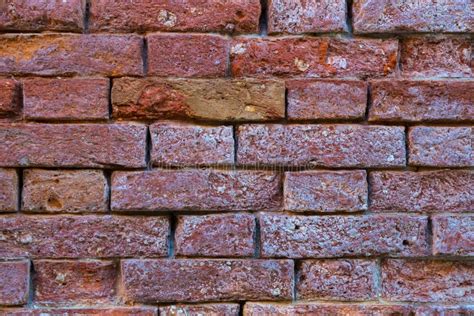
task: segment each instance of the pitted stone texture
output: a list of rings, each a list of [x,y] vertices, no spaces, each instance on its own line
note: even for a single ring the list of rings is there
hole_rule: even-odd
[[[12,79],[0,79],[0,118],[12,116],[19,114],[20,110],[20,84],[16,80]]]
[[[166,217],[118,216],[42,216],[38,217],[26,216],[11,216],[0,218],[0,257],[5,258],[30,257],[37,258],[103,258],[112,257],[151,256],[156,257],[167,255],[167,242],[169,231],[169,222]]]
[[[451,306],[435,305],[431,304],[429,305],[424,305],[414,308],[414,312],[416,316],[431,316],[435,315],[444,316],[451,316],[470,315],[474,314],[474,305],[458,306]]]
[[[407,306],[399,305],[365,304],[348,304],[326,303],[310,303],[282,304],[256,303],[250,302],[245,304],[244,309],[244,316],[254,316],[269,315],[276,316],[299,315],[325,316],[329,315],[342,316],[353,315],[364,316],[397,315],[410,316],[410,308]]]
[[[247,120],[253,121],[278,119],[285,117],[285,87],[283,82],[271,80],[237,79],[214,79],[210,80],[200,79],[163,79],[149,78],[145,79],[127,78],[122,78],[114,81],[112,96],[113,116],[120,119],[125,118],[151,119],[172,118],[193,118],[207,120],[215,120],[219,121],[228,120],[234,121]]]
[[[183,304],[177,305],[165,306],[159,308],[159,315],[164,316],[196,316],[200,315],[219,316],[219,315],[226,316],[238,316],[240,308],[238,304],[226,303],[212,303],[214,304],[184,305]]]
[[[18,176],[16,170],[12,169],[0,169],[0,213],[5,212],[14,212],[18,210],[18,193]]]
[[[30,265],[29,261],[10,261],[8,262],[0,262],[0,305],[21,305],[26,304],[28,299],[30,282]]]
[[[292,260],[254,260],[220,259],[210,260],[200,259],[190,260],[186,259],[160,260],[142,260],[132,259],[122,261],[122,280],[126,297],[130,300],[145,303],[182,301],[191,302],[215,301],[256,300],[287,300],[292,298],[293,266]]]
[[[433,231],[433,254],[438,255],[474,256],[474,215],[461,215],[457,216],[451,215],[438,215],[433,217],[432,221]]]
[[[369,182],[371,186],[370,196],[371,204],[368,209],[378,212],[395,212],[399,211],[414,212],[467,212],[473,210],[474,200],[473,172],[466,170],[442,170],[438,171],[422,171],[418,172],[402,171],[404,172],[391,171],[371,172],[369,176]]]
[[[76,307],[70,308],[23,308],[9,309],[4,311],[6,316],[43,316],[48,315],[75,316],[150,316],[157,316],[157,307],[148,307],[143,306],[139,307],[116,307],[112,307],[80,308]]]
[[[260,217],[261,241],[261,253],[263,257],[308,258],[340,257],[345,256],[374,256],[379,255],[402,256],[419,256],[429,254],[426,234],[427,224],[427,217],[423,216],[393,215],[335,216],[305,216],[263,213]]]

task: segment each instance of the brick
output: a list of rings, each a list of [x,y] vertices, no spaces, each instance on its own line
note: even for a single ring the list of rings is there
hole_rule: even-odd
[[[303,211],[326,212],[345,211],[350,212],[367,210],[368,199],[368,190],[365,171],[322,171],[288,172],[285,173],[284,188],[284,206],[285,210],[294,211]]]
[[[193,166],[234,164],[234,149],[233,126],[205,126],[171,122],[159,122],[150,126],[152,145],[151,159],[155,165],[184,165]]]
[[[371,88],[372,102],[369,112],[369,121],[410,122],[434,122],[445,121],[449,122],[474,121],[474,107],[472,107],[472,101],[474,98],[474,81],[452,80],[418,80],[414,81],[408,80],[380,80],[371,82]]]
[[[18,210],[18,179],[17,172],[12,169],[0,169],[0,213],[5,212],[14,212]]]
[[[280,183],[280,178],[278,174],[270,171],[223,171],[206,169],[208,170],[159,170],[140,172],[114,172],[112,176],[112,210],[119,211],[194,210],[225,210],[229,211],[275,209],[279,207],[281,202],[281,196],[279,191]]]
[[[433,236],[433,253],[436,255],[474,256],[474,215],[462,215],[458,216],[450,215],[437,215],[432,218]]]
[[[374,256],[379,255],[402,256],[418,256],[428,254],[428,248],[426,231],[427,227],[427,218],[423,216],[391,215],[335,216],[304,216],[264,213],[260,215],[261,237],[261,256],[266,257],[311,258],[339,257],[344,256]]]
[[[438,171],[433,171],[411,172],[407,171],[401,172],[391,171],[371,172],[369,176],[369,183],[371,187],[370,196],[371,204],[368,209],[378,212],[396,211],[419,212],[455,212],[472,211],[474,203],[474,189],[472,185],[473,173],[468,170],[440,170]]]
[[[464,261],[449,261],[415,260],[387,259],[382,264],[382,295],[384,299],[391,301],[441,302],[474,302],[474,290],[471,286],[474,269],[474,262]]]
[[[98,307],[94,308],[74,307],[72,308],[37,308],[33,309],[27,308],[20,308],[4,310],[0,308],[0,312],[4,312],[6,316],[42,316],[47,315],[76,316],[82,315],[87,316],[93,315],[108,316],[153,316],[157,315],[157,307]]]
[[[254,260],[220,259],[210,260],[202,259],[190,260],[186,259],[160,260],[140,260],[132,259],[122,261],[122,280],[127,299],[137,302],[148,302],[153,303],[183,301],[189,302],[247,300],[286,300],[292,298],[293,262],[289,260]]]
[[[287,77],[318,77],[341,76],[359,77],[364,78],[370,76],[384,76],[393,72],[396,64],[398,44],[397,40],[326,38],[293,38],[237,38],[233,40],[231,48],[231,66],[232,74],[237,77],[253,76],[260,77],[276,76]]]
[[[11,124],[0,124],[0,166],[15,167],[95,167],[102,168],[110,166],[119,166],[136,168],[145,166],[145,158],[146,126],[139,124],[30,124],[23,123]]]
[[[173,316],[206,315],[211,315],[238,316],[240,308],[238,304],[222,303],[216,303],[212,304],[188,305],[175,305],[160,307],[159,310],[159,314],[163,316]]]
[[[97,75],[110,76],[143,75],[143,67],[141,52],[142,38],[137,35],[99,35],[51,34],[21,35],[7,34],[0,37],[0,74],[13,75],[24,75],[28,74],[41,75]]]
[[[376,277],[377,267],[375,261],[356,259],[333,260],[325,259],[321,260],[306,260],[302,262],[299,270],[297,282],[297,295],[299,299],[306,299],[310,300],[319,299],[350,300],[365,300],[374,299],[376,295]]]
[[[326,0],[322,1],[316,0],[305,1],[293,0],[289,1],[283,0],[270,0],[268,6],[268,31],[270,34],[279,33],[309,33],[332,32],[340,32],[347,31],[346,20],[346,5],[345,1],[339,0],[334,1]]]
[[[39,120],[101,120],[108,119],[109,115],[108,110],[108,101],[109,81],[106,79],[85,79],[81,78],[61,79],[33,78],[35,79],[28,79],[23,82],[23,98],[24,106],[23,111],[24,117],[28,119]]]
[[[183,77],[225,77],[227,69],[227,61],[229,52],[229,41],[225,37],[217,35],[189,34],[154,34],[147,36],[148,46],[148,74],[160,76]]]
[[[464,306],[446,306],[426,305],[422,305],[415,308],[414,312],[416,316],[430,316],[434,315],[445,316],[450,316],[471,315],[474,313],[474,306],[470,305]]]
[[[242,165],[274,165],[297,166],[348,167],[396,167],[405,165],[405,153],[404,128],[395,126],[341,125],[331,125],[327,124],[315,125],[290,125],[268,124],[266,125],[240,125],[238,131],[238,141],[237,162]]]
[[[30,265],[29,261],[12,261],[8,262],[0,262],[0,305],[19,305],[26,304],[28,299],[30,282],[29,281]]]
[[[426,76],[449,77],[472,77],[472,71],[470,66],[471,58],[471,42],[469,38],[465,37],[445,37],[434,36],[430,37],[411,37],[404,39],[401,43],[401,64],[402,74],[407,77],[421,77]]]
[[[474,158],[472,152],[473,129],[469,127],[439,127],[417,126],[409,129],[408,137],[409,151],[409,164],[416,166],[453,167],[463,167],[474,166]]]
[[[0,31],[43,31],[47,30],[54,31],[67,31],[78,32],[82,31],[84,18],[85,2],[80,0],[58,1],[17,0],[8,0],[1,3],[0,8],[2,13],[0,16]]]
[[[304,302],[293,304],[276,304],[247,302],[244,307],[244,315],[247,316],[272,315],[276,316],[297,315],[309,315],[318,316],[335,315],[339,316],[350,315],[372,316],[379,315],[400,315],[407,316],[411,315],[409,306],[399,305],[365,304],[348,304],[326,303],[302,303]]]
[[[48,170],[30,169],[23,172],[23,192],[22,211],[33,212],[46,212],[50,213],[63,212],[107,212],[107,182],[102,172],[95,170]]]
[[[210,3],[197,0],[174,1],[170,0],[161,0],[155,1],[143,0],[115,3],[112,7],[108,0],[93,1],[91,8],[90,25],[90,31],[126,32],[141,31],[165,31],[216,32],[257,33],[260,13],[260,2],[256,0],[244,0],[214,1]]]
[[[292,120],[337,119],[363,119],[365,115],[367,100],[367,85],[364,81],[348,80],[294,80],[287,82],[288,118]]]
[[[220,214],[218,215],[184,216],[178,217],[178,222],[175,235],[175,240],[176,254],[184,256],[211,257],[249,257],[254,255],[254,236],[256,232],[255,219],[251,214]]]
[[[439,1],[427,0],[402,2],[367,0],[355,0],[352,7],[353,9],[354,33],[384,33],[427,32],[468,32],[472,31],[472,25],[470,4],[469,0],[457,0]]]
[[[157,119],[168,118],[192,118],[208,120],[230,120],[234,121],[247,120],[253,121],[277,119],[285,117],[285,87],[283,82],[271,80],[237,79],[233,80],[225,79],[215,79],[211,80],[201,79],[163,79],[149,78],[145,79],[127,78],[122,78],[114,81],[112,95],[113,117],[118,118]]]
[[[4,117],[13,116],[20,112],[20,87],[19,83],[15,80],[11,79],[0,79],[0,118]]]
[[[169,232],[169,220],[165,217],[156,217],[102,216],[56,216],[35,217],[29,216],[13,216],[0,218],[0,257],[7,258],[25,257],[42,258],[103,258],[141,256],[145,257],[150,256],[155,257],[166,256],[168,252],[167,247],[167,240]]]
[[[111,261],[64,261],[39,260],[34,262],[35,274],[35,302],[44,305],[56,305],[95,304],[109,302],[112,300],[115,294],[116,270],[115,264]]]

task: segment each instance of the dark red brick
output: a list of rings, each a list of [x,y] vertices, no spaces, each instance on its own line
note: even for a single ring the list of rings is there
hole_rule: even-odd
[[[212,303],[214,304],[184,305],[175,305],[160,307],[159,310],[159,316],[172,316],[207,315],[216,316],[220,315],[227,316],[238,316],[240,308],[238,304],[224,303]]]
[[[120,307],[116,306],[114,307],[104,307],[86,308],[82,307],[62,308],[24,308],[8,309],[2,310],[0,307],[0,312],[5,313],[6,316],[43,316],[47,315],[62,316],[88,316],[92,315],[103,316],[157,316],[157,307]]]
[[[0,305],[21,305],[26,304],[29,295],[30,277],[30,265],[29,261],[11,261],[9,262],[0,262]]]
[[[0,213],[5,212],[14,212],[18,210],[18,179],[17,172],[13,169],[0,169]]]
[[[365,316],[384,316],[393,315],[410,316],[411,309],[407,306],[402,305],[370,304],[351,304],[329,303],[306,303],[302,302],[294,304],[282,304],[256,303],[250,302],[245,304],[244,309],[244,316],[251,316],[269,315],[276,316],[299,315],[325,316],[329,315],[344,316],[350,315]]]
[[[474,256],[474,215],[461,215],[457,216],[453,215],[438,215],[433,217],[432,221],[433,231],[433,253],[436,255]]]
[[[19,83],[15,80],[11,79],[0,79],[0,118],[5,117],[16,115],[20,112],[20,87]]]

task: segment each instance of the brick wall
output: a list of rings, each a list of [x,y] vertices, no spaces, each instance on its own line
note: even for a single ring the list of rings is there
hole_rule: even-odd
[[[473,7],[469,0],[418,0],[402,1],[368,0],[183,0],[67,0],[61,1],[3,0],[0,7],[0,315],[465,315],[474,314],[474,207],[473,154],[474,88],[472,60]]]

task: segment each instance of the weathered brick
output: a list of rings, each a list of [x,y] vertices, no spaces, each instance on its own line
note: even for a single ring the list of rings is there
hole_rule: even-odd
[[[0,2],[0,30],[17,31],[42,31],[46,30],[57,31],[80,31],[83,29],[85,2],[80,0],[56,1],[20,0],[9,0]]]
[[[471,101],[474,100],[474,81],[454,80],[418,80],[414,81],[408,80],[378,80],[371,82],[371,90],[372,102],[369,112],[369,121],[412,122],[427,122],[446,121],[453,122],[474,120],[474,108]]]
[[[426,76],[451,77],[472,77],[472,71],[470,66],[471,58],[471,40],[467,37],[445,37],[434,36],[430,37],[413,37],[407,38],[401,41],[401,64],[402,74],[407,77]]]
[[[117,2],[111,7],[109,0],[98,0],[92,2],[90,18],[90,31],[124,32],[131,31],[183,31],[206,32],[219,32],[256,33],[258,29],[259,17],[261,10],[259,0],[244,0],[214,1],[210,3],[205,1],[195,0],[176,1],[168,0],[151,1],[147,0],[138,0]]]
[[[240,38],[234,39],[231,49],[231,67],[233,75],[238,77],[245,76],[251,76],[264,77],[268,76],[299,77],[313,77],[346,76],[354,77],[381,76],[390,74],[395,68],[397,57],[398,42],[394,40],[329,38],[303,38]]]
[[[146,126],[139,124],[65,124],[61,125],[53,124],[26,124],[22,123],[12,124],[2,123],[0,127],[0,166],[16,167],[20,166],[37,167],[94,167],[123,166],[136,168],[145,166]]]
[[[410,308],[407,306],[399,305],[365,304],[348,304],[326,303],[307,303],[285,304],[255,303],[250,302],[245,304],[244,309],[244,316],[250,316],[271,315],[275,316],[298,315],[326,316],[328,315],[345,316],[349,315],[368,316],[397,315],[410,316]]]
[[[108,97],[109,81],[106,79],[85,79],[81,78],[61,79],[34,78],[23,81],[23,100],[24,104],[23,113],[25,118],[40,120],[46,119],[65,120],[89,120],[108,119],[109,115],[108,110]]]
[[[163,316],[176,316],[205,315],[216,316],[220,315],[225,316],[238,316],[240,308],[238,304],[224,303],[216,303],[212,304],[188,305],[175,305],[160,307],[159,310],[159,314]]]
[[[32,169],[23,171],[23,193],[22,210],[30,212],[107,212],[107,182],[102,172],[95,170],[47,170]]]
[[[365,115],[367,100],[367,85],[364,81],[348,80],[294,80],[287,82],[288,118],[294,120],[329,119],[362,119]]]
[[[114,81],[112,93],[113,117],[120,118],[155,119],[168,118],[194,118],[208,120],[267,120],[283,118],[285,114],[285,87],[283,82],[270,80],[238,79],[231,80],[227,79],[214,79],[210,80],[200,79],[157,79],[149,78],[145,79],[123,78]]]
[[[233,126],[209,126],[193,125],[184,123],[164,122],[159,122],[150,126],[150,130],[152,143],[152,151],[151,156],[152,160],[155,165],[180,165],[197,166],[206,165],[233,164],[234,160],[234,151]]]
[[[447,255],[470,256],[474,256],[474,215],[462,215],[458,216],[450,215],[438,215],[433,217],[432,221],[433,231],[433,253],[436,255]]]
[[[18,210],[18,179],[17,172],[12,169],[0,169],[0,213],[5,212],[13,212]]]
[[[0,305],[19,305],[26,304],[28,297],[30,283],[29,281],[30,265],[29,261],[12,261],[8,262],[0,262]]]
[[[169,232],[169,222],[166,217],[92,216],[43,216],[39,217],[25,216],[9,216],[0,218],[0,257],[10,258],[30,256],[34,258],[96,258],[142,256],[167,256],[167,239]]]
[[[470,127],[439,127],[417,126],[409,129],[408,137],[409,151],[409,164],[417,166],[454,167],[463,167],[474,166],[473,147],[472,141],[473,137],[473,129]]]
[[[186,256],[211,257],[248,257],[253,255],[255,246],[253,239],[256,232],[255,219],[251,214],[220,214],[218,215],[184,216],[178,217],[178,223],[175,235],[176,254]]]
[[[26,74],[45,75],[99,75],[110,76],[143,75],[143,64],[141,56],[142,38],[137,35],[98,35],[52,34],[20,35],[8,34],[0,36],[0,74],[9,74],[22,75]]]
[[[354,33],[360,33],[427,32],[468,32],[472,30],[472,20],[470,4],[470,0],[453,0],[443,1],[423,0],[398,2],[394,1],[364,0],[355,0],[352,7],[353,9]]]
[[[279,190],[281,180],[278,174],[268,171],[222,171],[221,170],[159,170],[140,172],[114,172],[112,176],[112,211],[143,211],[166,210],[226,210],[230,211],[247,210],[267,210],[279,208],[281,201],[281,196]]]
[[[335,167],[393,167],[405,165],[405,153],[404,128],[395,126],[340,125],[290,125],[269,124],[265,125],[240,125],[238,131],[238,145],[237,160],[240,165],[260,165],[314,166]]]
[[[375,298],[376,294],[376,275],[377,267],[375,261],[356,259],[334,260],[326,259],[324,260],[306,260],[302,262],[299,270],[297,282],[297,295],[299,299],[323,299],[346,300],[367,300]]]
[[[19,83],[15,80],[11,79],[0,79],[0,118],[10,116],[17,114],[20,110],[20,87]]]
[[[426,234],[427,220],[426,216],[390,215],[336,216],[304,216],[264,213],[260,215],[261,237],[261,253],[263,257],[313,258],[351,256],[371,256],[380,255],[403,256],[417,256],[429,254]]]
[[[225,259],[205,260],[207,259],[139,260],[122,260],[122,280],[126,297],[134,302],[169,302],[182,301],[191,302],[237,300],[287,300],[292,298],[293,264],[292,260],[259,260],[251,259],[247,260]]]
[[[468,316],[474,314],[474,305],[458,306],[438,306],[430,304],[431,305],[421,305],[414,308],[414,312],[415,316],[434,316],[432,315],[441,316]]]
[[[382,294],[384,299],[392,301],[440,302],[468,302],[472,303],[474,300],[474,289],[472,286],[472,281],[474,270],[474,262],[464,261],[449,261],[415,260],[387,259],[382,264]]]
[[[62,316],[88,316],[92,315],[103,316],[157,316],[157,307],[107,307],[85,308],[81,307],[63,308],[21,308],[0,310],[6,316],[43,316],[47,315]]]
[[[367,209],[368,190],[365,171],[321,171],[289,172],[285,173],[284,188],[284,206],[285,210],[294,211],[313,211],[317,212],[352,211],[362,211]]]
[[[148,74],[160,76],[183,77],[225,77],[227,69],[227,62],[229,51],[229,42],[227,38],[217,35],[191,34],[154,34],[147,36],[148,46]]]
[[[306,33],[329,32],[341,32],[347,30],[346,21],[346,5],[345,1],[339,0],[323,0],[325,1],[315,0],[304,1],[296,0],[270,0],[268,6],[268,31],[270,34],[277,33]]]
[[[116,267],[112,261],[64,261],[39,260],[33,262],[35,271],[34,281],[35,283],[35,302],[44,305],[65,305],[88,304],[96,304],[110,302],[115,295]]]
[[[472,184],[473,174],[470,170],[439,170],[441,171],[403,172],[389,171],[371,172],[369,176],[369,182],[371,187],[370,196],[371,204],[368,208],[373,211],[394,211],[423,212],[455,212],[472,211],[474,203],[474,188]]]

